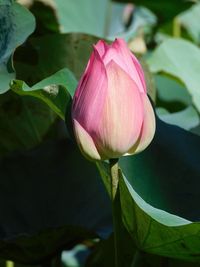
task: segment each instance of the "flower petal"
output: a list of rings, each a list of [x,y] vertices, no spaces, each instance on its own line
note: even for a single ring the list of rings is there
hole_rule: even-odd
[[[134,55],[134,54],[131,53],[131,55],[133,62],[138,74],[139,74],[140,80],[143,86],[143,90],[144,88],[143,92],[147,92],[145,78],[143,70],[141,66],[141,65],[138,60]]]
[[[102,58],[108,49],[109,47],[109,45],[102,40],[99,40],[95,46],[94,46],[98,52],[101,58]]]
[[[142,69],[139,62],[136,57],[132,54],[127,46],[126,42],[122,39],[116,39],[112,46],[118,53],[118,62],[120,59],[121,63],[120,64],[117,62],[131,77],[136,83],[138,87],[141,92],[145,92],[146,91],[146,87],[145,83],[144,76]]]
[[[78,85],[75,92],[73,102],[74,102],[73,105],[75,105],[77,101],[77,100],[81,94],[82,88],[83,90],[84,82],[86,81],[87,73],[88,75],[88,70],[91,69],[94,59],[94,52],[92,52],[92,53],[85,69],[83,75],[82,75],[80,80],[79,81]]]
[[[141,132],[141,135],[137,146],[134,146],[129,150],[128,155],[138,153],[142,151],[149,145],[153,138],[155,133],[155,117],[153,109],[149,99],[147,95],[146,94],[142,94],[142,100],[144,108],[144,119]]]
[[[101,158],[97,150],[92,138],[87,132],[79,123],[79,122],[74,119],[73,121],[75,136],[79,147],[81,151],[85,157],[91,160],[100,160]]]
[[[98,132],[94,133],[93,139],[98,150],[101,155],[105,155],[105,158],[111,158],[123,155],[125,153],[136,143],[139,137],[142,125],[143,119],[143,110],[141,96],[136,84],[125,71],[118,66],[113,60],[106,66],[108,81],[108,94],[105,100],[105,105],[103,109],[102,119],[99,125]]]
[[[84,128],[88,133],[95,131],[102,113],[102,111],[104,104],[107,91],[107,77],[105,68],[98,53],[95,48],[92,56],[90,64],[86,74],[78,91],[73,100],[72,114],[72,118],[77,120]]]

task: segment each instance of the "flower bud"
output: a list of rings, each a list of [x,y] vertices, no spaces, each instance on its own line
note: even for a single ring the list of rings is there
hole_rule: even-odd
[[[131,53],[123,39],[117,39],[110,45],[100,40],[94,47],[85,71],[78,85],[73,99],[72,110],[72,118],[75,136],[80,149],[85,156],[92,160],[104,160],[137,153],[141,151],[147,147],[153,138],[155,131],[155,116],[150,102],[147,95],[144,75],[140,64],[134,55]]]

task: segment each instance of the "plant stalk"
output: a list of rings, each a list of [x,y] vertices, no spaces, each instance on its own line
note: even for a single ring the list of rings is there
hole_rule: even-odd
[[[173,36],[177,38],[180,38],[181,36],[181,25],[179,20],[176,16],[173,21]]]
[[[6,267],[14,267],[14,262],[10,261],[6,261]]]
[[[118,205],[116,197],[118,189],[119,179],[119,178],[118,159],[110,159],[110,164],[111,182],[111,193],[112,209],[113,223],[114,241],[114,247],[115,263],[114,267],[120,267],[119,262],[119,234],[120,234],[118,230],[119,226],[118,217]]]

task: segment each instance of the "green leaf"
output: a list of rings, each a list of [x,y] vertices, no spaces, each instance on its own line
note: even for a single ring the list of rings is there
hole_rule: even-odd
[[[185,108],[190,105],[192,105],[192,98],[188,91],[186,90],[185,86],[178,81],[176,80],[172,77],[164,75],[158,74],[154,74],[156,88],[157,98],[157,105],[170,110],[170,112],[174,112],[179,111]]]
[[[193,103],[200,112],[200,89],[199,91],[200,77],[199,73],[200,65],[200,49],[191,43],[187,41],[180,39],[167,39],[157,48],[155,50],[150,57],[147,62],[149,65],[151,71],[155,73],[162,72],[169,74],[177,78],[184,83],[187,89],[192,97]]]
[[[153,207],[144,201],[136,192],[125,177],[123,176],[120,181],[121,202],[125,225],[141,249],[149,253],[153,253],[165,256],[196,261],[200,262],[199,248],[200,244],[199,238],[200,224],[191,222],[183,218]]]
[[[0,154],[7,153],[11,151],[29,149],[39,144],[44,138],[53,122],[55,121],[55,116],[50,109],[40,102],[31,97],[26,96],[20,97],[10,91],[5,94],[0,96],[0,137],[1,135],[0,144]]]
[[[199,22],[200,12],[200,4],[198,3],[194,5],[188,10],[187,10],[179,15],[178,18],[177,17],[179,23],[185,28],[196,43],[199,44],[200,42],[200,26]]]
[[[198,190],[200,183],[199,177],[200,173],[199,158],[200,137],[193,134],[180,128],[166,124],[157,119],[157,131],[153,142],[148,149],[138,155],[125,157],[120,158],[120,165],[124,174],[120,180],[120,194],[122,213],[124,224],[129,232],[138,248],[143,251],[172,258],[194,261],[200,263],[200,256],[199,252],[200,242],[200,223],[198,222],[200,217],[198,200],[200,195]],[[104,182],[109,189],[110,172],[108,168],[99,164],[100,172]]]
[[[5,93],[8,89],[9,91],[10,86],[9,85],[10,81],[15,78],[15,74],[11,69],[11,72],[9,72],[7,68],[7,64],[0,64],[0,94]]]
[[[0,41],[1,39],[0,48],[0,77],[1,81],[0,86],[0,94],[6,92],[9,88],[9,83],[12,78],[14,78],[14,72],[12,68],[7,66],[8,60],[14,51],[16,47],[22,44],[26,39],[28,35],[32,33],[35,27],[35,21],[33,15],[26,9],[20,5],[12,1],[1,1],[0,4]]]
[[[170,124],[179,126],[187,130],[191,130],[193,128],[198,126],[200,121],[199,120],[199,115],[195,108],[192,105],[192,99],[189,93],[184,86],[182,86],[179,82],[168,76],[160,75],[155,74],[155,80],[157,91],[156,112],[160,119]]]
[[[199,125],[200,121],[199,116],[197,112],[192,106],[189,106],[183,110],[178,112],[170,113],[164,109],[163,111],[163,108],[158,108],[157,107],[156,112],[160,119],[167,123],[174,125],[176,125],[186,130],[190,130],[190,129],[194,128]]]
[[[63,33],[76,32],[80,33],[80,32],[94,35],[103,37],[105,34],[106,20],[106,16],[109,11],[110,0],[95,0],[97,1],[89,0],[84,1],[80,0],[73,1],[69,0],[62,1],[64,0],[55,0],[56,10],[57,16],[60,24],[60,28]]]
[[[121,2],[125,2],[129,3],[132,2],[137,5],[141,5],[146,7],[153,11],[158,17],[161,22],[165,22],[170,20],[176,16],[176,15],[185,10],[189,8],[192,4],[191,2],[182,0],[162,0],[162,2],[157,1],[141,0],[116,0],[114,1]]]
[[[124,14],[125,4],[111,2],[111,0],[86,0],[84,1],[80,0],[72,1],[68,0],[64,1],[60,0],[55,0],[55,12],[57,15],[58,21],[60,25],[60,29],[62,33],[68,33],[72,32],[77,33],[82,33],[94,35],[100,38],[105,38],[113,41],[117,37],[122,37],[127,40],[133,38],[141,29],[145,27],[148,31],[155,25],[156,21],[155,16],[148,9],[142,8],[137,9],[134,13],[134,18],[129,26],[130,27],[126,27],[126,23],[124,19]]]
[[[136,9],[134,13],[134,18],[131,17],[126,19],[130,21],[130,26],[125,25],[128,23],[124,18],[124,11],[126,4],[114,3],[109,0],[95,0],[97,1],[89,0],[84,1],[79,0],[73,1],[68,0],[64,1],[60,0],[55,0],[54,3],[48,1],[46,4],[39,2],[34,2],[31,8],[31,12],[35,15],[38,25],[34,34],[37,35],[43,35],[47,33],[58,32],[58,25],[61,33],[83,33],[92,35],[111,40],[113,40],[117,37],[122,37],[127,41],[132,38],[141,31],[141,28],[145,28],[145,32],[150,32],[152,27],[156,24],[156,16],[149,10],[143,7]]]
[[[53,34],[42,37],[34,38],[30,39],[29,43],[26,46],[18,48],[15,54],[15,66],[17,75],[17,79],[24,80],[27,84],[32,85],[42,80],[58,71],[63,68],[67,68],[73,72],[77,79],[79,79],[85,68],[91,52],[92,52],[92,45],[97,42],[98,38],[92,36],[81,34]]]
[[[64,120],[67,106],[71,103],[71,97],[73,96],[77,83],[77,82],[73,75],[67,68],[61,70],[49,77],[45,79],[31,87],[28,86],[25,82],[18,80],[14,80],[11,85],[11,89],[17,93],[21,95],[29,95],[40,99],[46,103],[52,110]]]

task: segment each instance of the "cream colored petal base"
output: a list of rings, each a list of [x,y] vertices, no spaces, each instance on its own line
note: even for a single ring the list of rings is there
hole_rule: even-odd
[[[79,147],[82,153],[87,159],[92,160],[101,160],[101,158],[91,137],[84,128],[80,125],[78,121],[74,119],[73,121],[75,134],[76,139]]]

